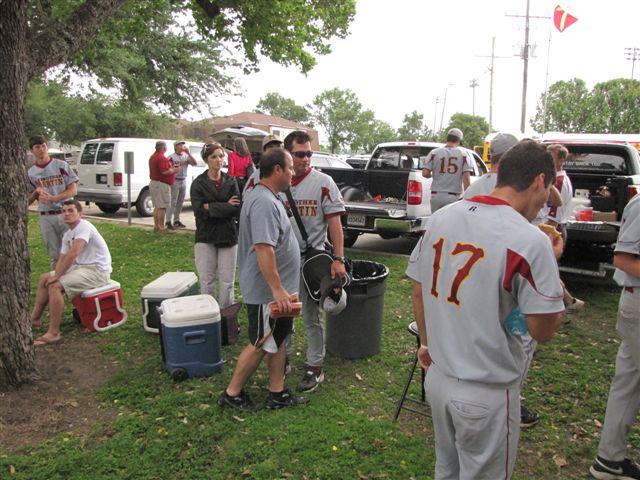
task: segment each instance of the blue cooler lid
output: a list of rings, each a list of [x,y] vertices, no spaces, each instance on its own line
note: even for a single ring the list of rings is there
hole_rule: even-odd
[[[193,272],[167,272],[155,280],[143,287],[141,294],[141,298],[150,298],[154,299],[171,298],[176,297],[187,290],[197,282],[197,275]]]
[[[181,327],[208,324],[220,322],[220,310],[217,302],[211,295],[192,295],[194,296],[177,297],[164,300],[161,304],[161,320],[162,324],[168,327]]]

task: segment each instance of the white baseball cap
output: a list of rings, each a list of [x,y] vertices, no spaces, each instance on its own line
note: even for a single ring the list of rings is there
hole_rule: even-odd
[[[326,275],[321,281],[320,289],[321,293],[321,297],[319,303],[320,309],[325,312],[332,315],[337,315],[345,309],[347,304],[347,295],[345,290],[342,286],[344,281],[339,277],[331,278],[331,275]]]
[[[458,140],[462,140],[463,138],[463,133],[460,129],[456,128],[453,128],[448,131],[447,135],[453,136],[457,138]]]

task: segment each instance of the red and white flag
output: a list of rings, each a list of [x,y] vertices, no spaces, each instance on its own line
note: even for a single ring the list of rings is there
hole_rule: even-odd
[[[554,24],[558,31],[562,32],[577,21],[577,18],[569,14],[564,8],[559,5],[555,7],[553,18]]]

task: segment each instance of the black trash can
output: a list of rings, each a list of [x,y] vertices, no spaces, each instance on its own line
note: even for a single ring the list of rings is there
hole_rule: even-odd
[[[384,307],[384,296],[386,289],[386,279],[389,273],[388,267],[379,263],[362,260],[354,260],[351,284],[345,288],[348,296],[346,308],[338,315],[327,315],[326,324],[326,348],[330,353],[346,359],[357,359],[372,356],[378,354],[380,350]]]

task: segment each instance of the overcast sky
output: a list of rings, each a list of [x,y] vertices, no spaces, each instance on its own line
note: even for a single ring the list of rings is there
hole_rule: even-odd
[[[473,78],[477,78],[475,113],[489,118],[490,58],[480,57],[491,55],[491,37],[496,36],[496,56],[502,56],[495,61],[493,125],[497,130],[519,131],[523,63],[518,55],[524,40],[524,19],[505,16],[524,14],[527,0],[458,0],[454,2],[439,0],[358,0],[356,15],[347,38],[333,40],[331,54],[317,58],[317,66],[305,77],[294,68],[287,68],[265,60],[260,64],[260,73],[239,77],[242,94],[219,106],[216,114],[225,115],[254,109],[257,103],[266,93],[274,91],[301,104],[310,103],[313,97],[324,90],[335,87],[354,90],[365,108],[373,109],[378,118],[397,128],[406,113],[416,110],[424,115],[428,125],[433,129],[434,115],[439,129],[445,88],[447,95],[444,124],[454,112],[472,113],[472,88],[468,87]],[[554,29],[551,19],[531,19],[530,43],[534,45],[534,58],[530,59],[527,111],[528,120],[535,112],[536,104],[544,89],[549,34],[552,30],[548,83],[577,77],[586,81],[589,88],[598,82],[621,77],[630,78],[632,62],[625,59],[624,47],[640,47],[640,0],[566,0],[559,4],[579,20],[562,33]],[[531,0],[531,15],[551,17],[558,0]],[[640,62],[636,62],[636,76],[640,78]],[[436,96],[441,100],[436,109]]]

